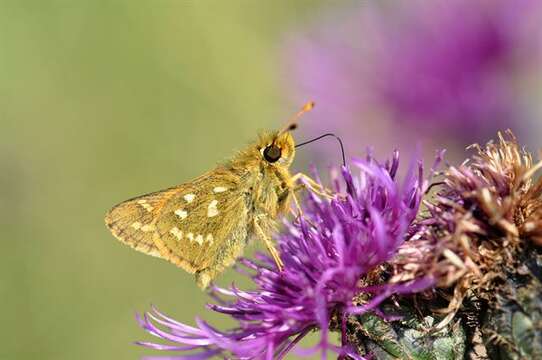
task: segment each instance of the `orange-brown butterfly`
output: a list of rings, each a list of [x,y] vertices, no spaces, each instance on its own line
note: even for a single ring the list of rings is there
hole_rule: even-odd
[[[303,184],[318,191],[322,188],[305,174],[290,175],[289,168],[295,156],[295,145],[291,131],[297,127],[296,122],[300,115],[312,109],[313,103],[309,101],[282,130],[261,134],[259,139],[223,164],[189,182],[160,191],[140,196],[120,203],[107,213],[105,220],[113,235],[122,242],[143,253],[162,258],[195,275],[197,284],[203,289],[227,267],[232,265],[241,254],[248,240],[254,235],[263,241],[280,270],[284,266],[270,238],[277,217],[289,209],[290,200],[295,198],[294,191],[298,180],[303,179]]]

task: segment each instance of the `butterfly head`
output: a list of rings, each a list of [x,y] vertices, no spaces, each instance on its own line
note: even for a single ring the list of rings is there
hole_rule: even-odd
[[[293,160],[295,155],[295,144],[291,132],[297,128],[297,122],[303,114],[311,110],[314,106],[314,102],[311,101],[305,104],[301,110],[291,118],[283,129],[267,136],[262,137],[259,148],[262,157],[265,162],[269,164],[274,164],[281,166],[289,167]]]
[[[269,164],[275,164],[282,166],[289,167],[294,159],[295,153],[295,146],[294,139],[291,132],[297,128],[297,122],[303,114],[311,110],[314,106],[314,102],[311,101],[306,103],[300,111],[291,118],[281,130],[268,136],[264,136],[260,145],[260,152],[263,159],[265,161]]]
[[[260,155],[263,161],[272,166],[282,166],[289,167],[293,161],[295,154],[295,144],[290,131],[284,131],[282,132],[276,132],[262,137],[259,146]]]

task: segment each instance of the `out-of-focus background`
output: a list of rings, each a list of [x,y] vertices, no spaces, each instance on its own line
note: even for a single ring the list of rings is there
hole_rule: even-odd
[[[161,260],[142,255],[118,243],[105,228],[102,217],[112,205],[130,197],[181,183],[206,171],[254,138],[258,130],[278,126],[307,100],[314,99],[318,106],[306,116],[295,137],[303,140],[331,130],[344,138],[349,155],[361,155],[368,144],[384,155],[396,147],[408,155],[419,143],[427,153],[445,146],[452,162],[461,159],[464,146],[475,141],[486,142],[499,129],[510,127],[534,150],[541,147],[541,6],[535,1],[428,1],[396,2],[240,1],[17,1],[0,1],[0,222],[1,226],[0,301],[2,312],[0,359],[134,359],[153,352],[131,345],[132,341],[150,338],[135,323],[134,312],[147,310],[152,302],[169,315],[189,324],[198,314],[221,328],[229,325],[203,309],[208,298],[194,286],[193,277]],[[323,142],[301,150],[294,168],[304,171],[311,160],[324,167],[341,159],[336,145]],[[239,280],[231,269],[218,281],[223,285]]]

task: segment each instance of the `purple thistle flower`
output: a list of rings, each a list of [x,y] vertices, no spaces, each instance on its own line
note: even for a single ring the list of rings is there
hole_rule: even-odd
[[[388,4],[365,2],[346,13],[338,13],[324,20],[320,19],[315,27],[292,39],[287,49],[288,67],[297,81],[299,94],[313,98],[319,105],[319,112],[314,114],[321,120],[312,123],[322,123],[329,131],[329,118],[339,123],[355,136],[351,141],[359,141],[359,133],[369,133],[373,140],[376,134],[395,144],[424,134],[450,137],[450,132],[463,144],[482,140],[499,129],[511,127],[518,133],[527,127],[524,122],[530,120],[527,105],[529,101],[523,88],[527,82],[522,80],[537,74],[541,56],[542,4],[535,0],[508,1],[504,0],[489,1],[477,0],[434,1],[418,0],[405,2],[392,2]],[[393,131],[398,125],[403,127],[401,132]],[[290,79],[286,88],[293,88]]]
[[[392,294],[418,292],[433,284],[431,278],[421,278],[414,281],[396,284],[387,284],[374,274],[379,272],[383,263],[389,260],[412,230],[411,225],[416,216],[428,182],[424,177],[421,163],[414,161],[403,180],[398,182],[399,155],[396,151],[390,162],[379,164],[369,155],[366,160],[355,160],[353,164],[360,174],[354,175],[349,169],[342,169],[340,177],[336,170],[332,175],[336,195],[333,200],[323,200],[311,192],[303,204],[303,216],[292,222],[285,220],[285,230],[278,237],[281,258],[286,266],[283,272],[278,271],[273,260],[266,255],[258,254],[256,260],[241,259],[239,271],[252,279],[256,289],[247,291],[239,289],[233,285],[229,289],[213,287],[211,293],[217,303],[207,305],[211,310],[231,317],[239,323],[236,328],[224,331],[216,329],[201,319],[196,319],[197,327],[188,326],[169,318],[154,308],[139,319],[141,326],[150,333],[174,345],[167,345],[145,342],[138,343],[157,350],[172,350],[180,354],[167,359],[205,359],[213,356],[232,357],[243,359],[282,359],[310,330],[319,329],[321,334],[319,343],[313,349],[303,350],[304,355],[321,350],[323,359],[330,350],[342,356],[348,355],[355,359],[362,359],[347,342],[345,333],[347,316],[373,310],[378,312],[378,305]],[[342,329],[342,346],[335,346],[327,339],[331,321],[339,323]]]

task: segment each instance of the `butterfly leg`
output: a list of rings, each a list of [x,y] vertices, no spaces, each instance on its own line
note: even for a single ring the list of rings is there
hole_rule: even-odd
[[[271,255],[277,266],[280,272],[284,269],[284,265],[278,253],[271,240],[268,236],[264,231],[259,223],[258,216],[254,220],[254,228],[257,235],[264,243],[268,251]]]
[[[303,173],[296,173],[292,178],[293,182],[298,184],[295,189],[296,190],[305,188],[323,197],[330,199],[334,198],[332,190],[327,189],[323,186],[318,183],[309,176]]]
[[[291,195],[295,205],[296,210],[297,208],[297,214],[294,209],[290,207],[290,209],[289,209],[291,213],[295,218],[302,217],[303,215],[303,211],[301,206],[294,189],[294,191],[291,192]]]
[[[303,212],[296,194],[297,191],[303,189],[308,189],[313,192],[323,197],[330,199],[334,198],[332,190],[327,189],[315,181],[309,176],[303,173],[296,173],[292,178],[293,182],[297,183],[292,192],[292,197],[298,211],[297,215],[292,208],[291,211],[295,218],[296,217],[303,217]]]

